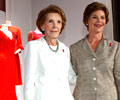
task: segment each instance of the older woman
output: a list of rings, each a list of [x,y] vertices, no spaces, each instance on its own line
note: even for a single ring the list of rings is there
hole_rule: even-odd
[[[25,83],[24,94],[25,100],[74,100],[71,93],[69,86],[68,79],[68,71],[74,78],[75,73],[73,71],[70,63],[69,50],[64,44],[57,39],[59,35],[62,31],[64,28],[66,22],[66,18],[64,13],[62,9],[55,5],[51,5],[46,8],[40,11],[36,22],[37,26],[42,32],[45,36],[37,40],[33,41],[31,41],[26,45],[24,54],[26,71],[25,76]],[[72,82],[75,80],[71,81]]]
[[[73,67],[74,70],[78,76],[76,86],[74,92],[74,96],[75,100],[120,100],[120,45],[118,42],[111,40],[109,40],[104,36],[103,31],[104,28],[108,22],[109,19],[108,18],[109,13],[108,10],[104,4],[97,2],[93,2],[87,6],[84,12],[83,19],[83,21],[89,33],[86,37],[74,44],[70,46],[71,58],[71,60]]]

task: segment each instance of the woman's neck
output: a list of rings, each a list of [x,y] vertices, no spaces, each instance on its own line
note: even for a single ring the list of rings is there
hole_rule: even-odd
[[[98,34],[90,34],[90,32],[87,38],[90,44],[91,43],[92,43],[100,41],[102,38],[102,33]]]
[[[102,38],[102,34],[96,34],[94,35],[89,33],[88,37],[87,38],[90,45],[93,51],[95,51],[100,42]]]
[[[48,38],[45,37],[45,39],[48,44],[48,45],[55,46],[57,45],[57,40],[56,39],[52,39]]]

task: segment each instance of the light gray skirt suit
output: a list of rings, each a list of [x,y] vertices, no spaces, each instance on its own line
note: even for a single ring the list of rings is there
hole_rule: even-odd
[[[71,58],[71,60],[73,67],[74,70],[78,76],[76,86],[73,94],[75,99],[76,100],[120,100],[120,45],[119,43],[115,41],[111,41],[103,37],[95,52],[92,50],[90,46],[86,37],[85,38],[81,40],[70,46]]]

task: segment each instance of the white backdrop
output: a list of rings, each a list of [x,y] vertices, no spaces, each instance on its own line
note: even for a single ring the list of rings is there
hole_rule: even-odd
[[[5,15],[0,12],[0,23],[1,25],[4,21],[5,20],[11,20],[12,24],[19,27],[21,29],[21,33],[23,45],[24,47],[27,42],[27,35],[29,31],[34,30],[35,30],[36,24],[35,26],[37,16],[40,10],[49,5],[50,4],[55,4],[61,7],[65,12],[67,19],[67,23],[65,29],[60,36],[59,39],[67,45],[69,46],[70,45],[82,38],[88,33],[85,26],[84,26],[82,22],[83,16],[83,12],[86,6],[90,3],[94,1],[98,1],[104,3],[108,8],[110,12],[110,21],[104,31],[108,38],[112,39],[113,37],[112,19],[111,4],[111,0],[6,0],[6,17],[4,18]],[[25,69],[23,56],[24,52],[24,51],[18,56],[20,56],[21,66],[22,75],[23,85],[21,86],[17,86],[16,90],[17,94],[18,100],[25,100],[23,99],[24,77],[24,69]],[[73,88],[74,87],[70,88],[73,89]],[[2,16],[4,17],[1,17]]]

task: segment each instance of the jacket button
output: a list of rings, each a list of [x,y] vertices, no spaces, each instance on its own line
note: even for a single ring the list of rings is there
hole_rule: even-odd
[[[95,86],[94,90],[96,91],[97,89]]]
[[[95,76],[93,79],[94,80],[96,80]]]
[[[94,68],[93,66],[93,70],[96,70],[95,66]]]
[[[93,58],[93,61],[96,61],[96,58]]]

